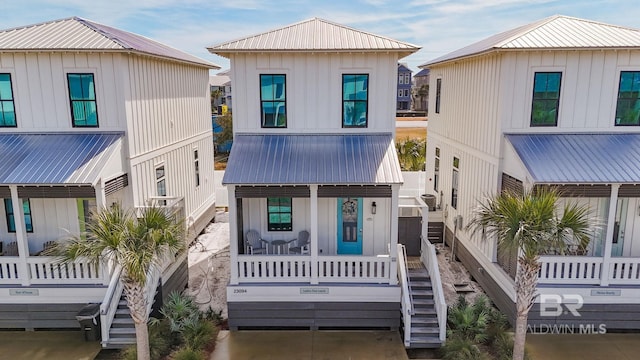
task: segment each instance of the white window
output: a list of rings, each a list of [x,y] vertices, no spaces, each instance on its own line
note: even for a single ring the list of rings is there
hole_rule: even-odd
[[[404,78],[403,74],[398,74],[398,84],[404,84]]]
[[[410,84],[410,75],[409,73],[405,73],[404,76],[404,83],[406,84]]]
[[[404,97],[409,97],[409,89],[404,89]]]
[[[398,97],[402,97],[403,95],[403,89],[398,89]]]

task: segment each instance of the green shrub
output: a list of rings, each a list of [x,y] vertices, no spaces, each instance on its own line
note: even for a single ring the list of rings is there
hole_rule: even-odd
[[[201,350],[196,350],[185,347],[178,350],[173,354],[172,359],[175,360],[203,360],[205,359],[204,355]]]
[[[137,360],[137,353],[136,346],[134,345],[125,348],[121,350],[119,354],[119,358],[122,360]]]
[[[221,323],[222,323],[223,319],[221,310],[217,311],[213,310],[209,305],[209,307],[203,314],[203,318],[215,322],[213,323],[217,325]]]
[[[169,320],[163,319],[159,321],[149,325],[149,334],[150,356],[151,360],[157,360],[161,359],[171,351],[171,347],[177,343],[177,337],[170,330]]]
[[[472,305],[467,302],[465,298],[461,295],[457,304],[451,307],[448,312],[448,318],[449,336],[458,337],[479,343],[485,342],[487,338],[486,332],[489,316],[485,299],[481,298]]]
[[[200,317],[200,311],[197,305],[191,297],[182,294],[182,293],[173,291],[169,295],[169,299],[162,307],[160,311],[169,321],[171,331],[176,332],[181,332],[186,323],[196,322]]]
[[[186,324],[182,332],[182,337],[185,347],[196,350],[201,350],[210,342],[216,333],[217,330],[211,321],[202,319],[192,323]]]
[[[479,360],[490,359],[487,355],[483,353],[474,341],[454,335],[455,336],[450,337],[440,349],[440,353],[443,360]]]
[[[513,334],[506,332],[498,335],[494,340],[491,347],[493,352],[495,355],[495,359],[500,360],[512,360],[513,356],[514,339]],[[525,348],[525,353],[524,360],[530,360],[531,358]]]
[[[501,312],[497,309],[493,308],[489,313],[487,326],[486,331],[487,338],[485,343],[490,344],[494,342],[497,338],[503,335],[510,329],[510,325],[506,316]]]

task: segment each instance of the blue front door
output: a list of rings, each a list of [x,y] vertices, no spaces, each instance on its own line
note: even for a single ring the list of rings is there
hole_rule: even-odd
[[[362,255],[362,217],[363,203],[362,198],[337,198],[338,207],[337,211],[338,215],[337,254],[353,254]]]

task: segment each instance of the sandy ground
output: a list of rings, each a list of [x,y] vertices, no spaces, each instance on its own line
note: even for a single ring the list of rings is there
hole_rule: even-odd
[[[446,304],[449,306],[457,302],[459,295],[463,294],[468,301],[473,302],[477,296],[485,293],[479,284],[472,280],[470,274],[461,262],[451,260],[451,254],[450,247],[445,247],[441,244],[435,244],[437,252],[437,256],[443,290]]]
[[[189,287],[186,294],[194,296],[196,301],[200,306],[201,310],[206,311],[210,307],[217,312],[221,312],[222,318],[227,318],[226,288],[229,278],[230,271],[229,266],[229,226],[227,213],[217,213],[214,222],[210,223],[189,250]]]

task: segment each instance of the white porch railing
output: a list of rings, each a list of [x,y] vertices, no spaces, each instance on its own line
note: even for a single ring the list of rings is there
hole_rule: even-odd
[[[389,282],[390,270],[390,262],[388,256],[371,257],[372,256],[323,256],[318,258],[318,276],[319,282],[369,283],[380,283]]]
[[[435,308],[439,326],[439,338],[444,343],[446,339],[447,306],[445,301],[442,284],[439,271],[435,246],[430,243],[426,238],[422,237],[422,249],[421,260],[426,267],[430,276],[433,294]]]
[[[109,340],[109,331],[115,317],[116,312],[123,290],[123,286],[120,280],[122,269],[118,264],[115,270],[108,286],[107,291],[101,303],[100,308],[101,330],[102,338],[101,342],[103,346],[107,344]]]
[[[602,276],[604,267],[608,268],[608,277],[604,284],[613,285],[640,285],[640,258],[612,258],[605,264],[602,257],[570,256],[542,256],[540,259],[541,266],[538,283],[543,284],[583,284],[600,285],[603,281]]]
[[[79,260],[67,263],[60,263],[55,257],[41,256],[29,257],[26,259],[27,265],[27,274],[23,274],[22,267],[22,261],[19,257],[3,256],[0,259],[0,284],[23,285],[29,285],[33,284],[38,285],[66,285],[89,284],[106,284],[109,279],[109,272],[103,270],[103,266],[87,260]]]
[[[390,271],[390,261],[388,256],[373,257],[369,256],[321,256],[315,265],[311,262],[311,257],[307,255],[239,255],[237,262],[239,282],[311,282],[311,266],[318,266],[318,282],[359,283],[384,283],[389,281]]]
[[[399,280],[401,291],[401,307],[404,331],[404,338],[403,340],[406,347],[411,345],[410,338],[411,340],[411,318],[414,313],[414,309],[409,281],[406,253],[405,245],[398,244],[398,268]]]

